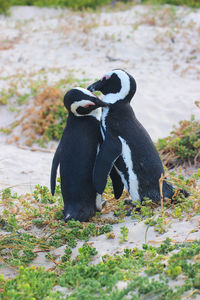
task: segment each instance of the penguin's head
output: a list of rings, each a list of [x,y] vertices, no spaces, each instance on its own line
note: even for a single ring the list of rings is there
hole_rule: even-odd
[[[75,115],[79,117],[88,115],[97,117],[98,113],[100,113],[100,110],[96,111],[98,108],[103,107],[108,105],[102,101],[98,98],[91,92],[90,91],[80,87],[77,87],[70,90],[65,94],[64,99],[64,104],[68,111]]]
[[[113,104],[119,101],[123,101],[130,102],[136,91],[136,83],[134,78],[129,74],[123,70],[119,69],[115,69],[112,71],[107,73],[99,80],[88,87],[88,90],[92,92],[95,91],[101,91],[105,96],[103,100],[105,102],[111,104]]]

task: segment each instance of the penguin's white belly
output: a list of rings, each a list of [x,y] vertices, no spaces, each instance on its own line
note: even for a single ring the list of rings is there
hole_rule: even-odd
[[[128,145],[124,139],[119,136],[119,138],[122,144],[122,153],[121,155],[123,159],[127,169],[128,177],[128,184],[124,176],[121,176],[124,174],[120,174],[122,172],[119,172],[119,173],[124,184],[126,188],[129,192],[130,196],[131,196],[132,200],[140,200],[140,198],[138,190],[139,186],[137,176],[134,172],[133,169],[133,163],[131,155],[131,151]]]
[[[102,195],[97,193],[96,196],[96,208],[98,212],[102,212],[101,211],[103,207],[103,202]],[[96,157],[98,155],[100,147],[100,145],[98,145],[97,148],[97,152]]]
[[[119,140],[121,141],[122,145],[122,157],[126,166],[128,175],[128,183],[123,173],[114,165],[116,170],[120,176],[123,183],[126,189],[128,190],[131,197],[133,201],[138,200],[140,200],[138,189],[139,186],[137,176],[134,172],[133,169],[133,163],[131,155],[131,151],[128,145],[124,139],[119,136]],[[109,108],[104,108],[103,110],[101,124],[102,122],[101,132],[103,140],[105,140],[105,136],[104,131],[106,131],[106,118],[108,114],[109,110]]]

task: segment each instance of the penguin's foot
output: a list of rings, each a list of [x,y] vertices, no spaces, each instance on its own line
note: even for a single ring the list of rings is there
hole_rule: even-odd
[[[76,221],[85,222],[89,221],[89,218],[92,216],[88,216],[81,214],[83,215],[73,215],[69,213],[68,212],[64,218],[64,221],[67,222],[70,220],[72,220],[72,219]]]
[[[190,193],[185,190],[181,189],[179,192],[186,198],[190,196]]]
[[[178,202],[178,197],[176,196],[181,195],[182,195],[186,198],[190,196],[190,193],[185,190],[181,189],[180,190],[176,190],[173,196],[172,197],[172,203],[174,203],[174,204]]]
[[[67,214],[64,219],[65,223],[66,222],[72,219],[71,215],[69,214]]]
[[[104,200],[99,204],[101,205],[96,206],[97,211],[100,212],[101,212],[101,211],[104,207],[105,206],[107,201],[105,200]]]
[[[98,212],[102,212],[101,211],[105,205],[106,203],[106,202],[102,197],[102,195],[98,194],[96,200],[96,209]]]
[[[76,221],[85,222],[86,222],[92,217],[95,215],[95,207],[89,207],[89,205],[87,206],[82,208],[81,206],[80,208],[74,207],[68,207],[64,212],[64,221],[67,222],[72,219]]]
[[[103,209],[106,204],[108,202],[105,200],[103,200],[102,203],[102,207]]]

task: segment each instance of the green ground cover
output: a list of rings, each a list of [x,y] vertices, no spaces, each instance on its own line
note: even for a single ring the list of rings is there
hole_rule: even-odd
[[[125,248],[124,254],[111,256],[104,255],[101,262],[93,264],[97,251],[91,242],[89,238],[104,235],[109,239],[115,239],[113,224],[122,222],[127,208],[123,201],[124,196],[118,201],[114,201],[110,180],[104,193],[108,203],[105,213],[113,210],[119,214],[108,218],[102,217],[99,213],[87,223],[71,220],[67,224],[63,222],[62,201],[59,184],[56,189],[56,195],[52,197],[47,187],[37,185],[32,194],[21,195],[13,194],[9,188],[1,191],[1,200],[0,205],[4,208],[0,221],[0,269],[4,266],[17,272],[13,279],[5,279],[1,274],[0,279],[0,299],[42,299],[82,299],[141,299],[182,299],[183,295],[194,296],[200,294],[200,241],[188,239],[183,243],[173,242],[168,238],[156,248],[147,242],[146,238],[150,225],[161,235],[168,230],[168,220],[190,218],[200,213],[200,191],[197,187],[197,181],[200,177],[200,170],[187,179],[181,175],[177,176],[172,171],[169,175],[171,182],[180,188],[187,188],[190,193],[189,197],[185,198],[177,193],[173,202],[165,199],[163,207],[159,204],[155,205],[149,200],[142,204],[138,204],[131,217],[134,221],[146,223],[145,242],[141,249],[135,248]],[[54,264],[48,270],[30,265],[40,253],[45,253],[46,260]],[[128,228],[122,223],[120,242],[122,244],[128,242]],[[71,259],[71,254],[79,241],[83,241],[83,245],[78,250],[78,257]],[[55,252],[59,247],[65,247],[62,255]]]
[[[100,263],[96,265],[89,265],[90,258],[96,254],[96,249],[86,244],[79,250],[79,254],[76,260],[58,265],[57,270],[45,272],[43,268],[25,267],[20,267],[17,277],[6,281],[1,277],[1,294],[0,299],[42,299],[81,299],[129,299],[128,296],[132,299],[182,299],[182,295],[187,292],[194,296],[199,294],[200,280],[199,274],[200,264],[196,259],[199,255],[200,251],[200,245],[199,241],[188,243],[172,245],[168,239],[157,248],[143,244],[143,250],[133,249],[126,249],[122,256],[108,257]],[[172,288],[169,284],[170,280],[176,282],[177,279],[181,274],[185,279],[183,284],[176,285]],[[60,291],[53,291],[54,285],[64,287],[71,293],[65,296]],[[123,281],[127,284],[124,289],[120,290],[115,286],[119,281]],[[166,267],[166,259],[168,259],[168,264]],[[140,274],[144,271],[144,275]]]
[[[7,13],[11,5],[26,5],[30,6],[31,5],[43,7],[44,6],[49,7],[53,6],[54,7],[62,6],[60,7],[67,7],[76,10],[89,9],[87,8],[94,9],[95,9],[100,6],[107,5],[112,5],[120,3],[130,4],[135,3],[134,1],[122,0],[115,0],[117,1],[109,0],[0,0],[0,13]],[[142,3],[159,4],[181,5],[185,5],[191,7],[200,7],[200,0],[142,0]]]

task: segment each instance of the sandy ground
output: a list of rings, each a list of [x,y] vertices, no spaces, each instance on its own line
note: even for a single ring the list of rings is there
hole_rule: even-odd
[[[132,106],[138,118],[148,131],[154,141],[169,134],[173,124],[178,124],[178,120],[189,119],[193,113],[199,118],[199,110],[194,106],[194,101],[200,100],[200,10],[192,10],[188,8],[171,8],[167,6],[162,8],[155,8],[137,5],[124,11],[103,11],[95,13],[73,13],[68,10],[28,7],[12,7],[10,17],[0,16],[0,91],[7,91],[12,84],[17,84],[17,90],[21,93],[25,93],[28,89],[26,82],[45,78],[50,85],[71,73],[78,78],[88,78],[91,82],[113,68],[123,68],[134,76],[137,82],[137,92],[132,102]],[[49,186],[49,176],[53,152],[42,152],[21,149],[15,145],[7,144],[5,135],[1,134],[0,149],[0,190],[10,186],[14,186],[13,190],[22,193],[33,190],[34,185],[38,183]],[[141,246],[144,241],[146,226],[143,222],[136,223],[128,218],[123,224],[117,224],[113,226],[116,237],[115,242],[108,240],[103,236],[97,237],[93,242],[100,254],[120,252],[125,247]],[[161,241],[168,236],[175,240],[184,241],[191,229],[199,227],[199,218],[195,217],[189,221],[183,221],[172,224],[166,235],[156,235],[153,229],[149,229],[148,240]],[[20,114],[10,112],[5,106],[0,105],[0,127],[9,125]],[[127,226],[129,230],[128,243],[122,246],[119,243],[120,226]],[[44,258],[39,257],[34,265],[47,265]],[[192,234],[192,238],[199,238],[199,231]]]
[[[154,8],[137,5],[125,11],[89,13],[73,13],[68,10],[28,7],[12,7],[10,17],[0,16],[0,92],[7,91],[12,84],[16,84],[18,93],[26,93],[27,89],[26,82],[45,77],[50,85],[71,73],[78,78],[88,78],[91,82],[106,72],[114,68],[123,68],[132,74],[137,82],[137,93],[132,101],[132,105],[138,118],[148,131],[154,141],[169,134],[173,124],[177,124],[179,120],[189,119],[193,113],[198,117],[199,111],[194,104],[195,100],[200,100],[200,10],[192,10],[188,8]],[[2,187],[26,183],[27,188],[38,182],[48,185],[48,178],[52,154],[24,151],[15,147],[3,144],[0,149],[0,182]],[[0,127],[9,125],[18,115],[9,111],[6,107],[0,105]],[[23,186],[18,186],[20,191],[28,190]],[[7,138],[1,133],[2,143]]]

